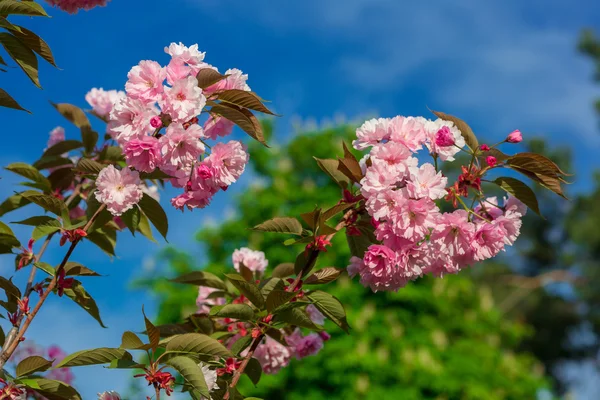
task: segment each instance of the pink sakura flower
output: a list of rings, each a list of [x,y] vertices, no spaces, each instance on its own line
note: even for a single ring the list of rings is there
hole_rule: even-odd
[[[234,123],[230,121],[225,118],[218,116],[216,117],[212,116],[204,123],[204,131],[206,136],[211,139],[216,140],[218,136],[223,137],[229,135],[233,131]]]
[[[417,159],[411,157],[412,153],[404,144],[395,142],[388,142],[374,145],[370,153],[372,160],[379,160],[387,162],[390,165],[394,165],[402,163],[406,163],[408,165],[416,165],[418,161]]]
[[[211,94],[217,91],[236,89],[240,90],[249,91],[251,90],[247,83],[248,75],[243,73],[240,69],[230,69],[225,72],[226,78],[212,85],[205,89],[206,93]]]
[[[503,240],[506,245],[512,245],[516,240],[520,233],[520,229],[522,224],[521,215],[520,213],[513,211],[507,211],[505,214],[497,218],[494,222],[496,224],[503,228],[504,232]]]
[[[190,165],[197,160],[198,157],[205,152],[205,145],[199,140],[204,137],[202,128],[198,125],[191,125],[188,129],[184,129],[182,125],[173,123],[166,130],[166,134],[159,139],[164,164],[168,166],[177,167],[177,168]]]
[[[384,141],[390,140],[390,120],[385,118],[379,118],[377,119],[372,119],[364,122],[362,126],[358,128],[356,132],[357,138],[353,143],[354,148],[358,150],[362,150]]]
[[[187,47],[180,42],[180,44],[172,43],[167,47],[164,48],[164,51],[172,57],[172,59],[182,62],[191,67],[195,76],[200,68],[206,65],[203,61],[206,53],[198,51],[198,46],[197,44]]]
[[[221,297],[217,298],[208,298],[212,293],[218,291],[217,289],[206,287],[200,286],[199,288],[198,295],[196,300],[196,304],[198,308],[198,312],[201,313],[208,314],[212,306],[225,304],[225,298]]]
[[[152,130],[150,123],[151,118],[158,114],[158,110],[153,107],[146,104],[143,101],[127,97],[116,103],[110,113],[110,118],[109,131],[118,142],[122,144],[134,138],[138,138],[145,135]]]
[[[382,220],[388,218],[393,218],[393,214],[397,209],[398,205],[406,200],[404,194],[398,190],[384,190],[370,194],[366,202],[366,206],[371,216],[377,220]]]
[[[374,160],[370,168],[368,168],[364,177],[361,181],[361,193],[367,198],[378,192],[388,190],[395,188],[398,183],[404,180],[408,173],[408,167],[404,164],[400,164],[390,165],[386,162],[378,160]]]
[[[220,188],[213,186],[211,180],[206,181],[201,178],[196,174],[189,180],[185,186],[185,192],[171,200],[171,204],[177,209],[182,210],[185,206],[190,210],[197,208],[203,208],[208,206],[213,196]]]
[[[166,77],[166,70],[159,65],[156,61],[146,60],[142,60],[138,65],[133,67],[129,72],[127,76],[128,80],[125,85],[125,89],[129,97],[141,100],[145,103],[154,103],[160,99],[164,90],[163,83]]]
[[[503,210],[498,204],[497,197],[493,196],[495,197],[490,197],[485,199],[485,201],[476,206],[473,210],[476,214],[486,219],[490,220],[494,220],[503,214]]]
[[[427,139],[425,128],[422,120],[418,118],[398,116],[391,119],[390,124],[390,140],[395,142],[404,144],[407,147],[413,152],[415,152],[422,148],[422,145]]]
[[[107,392],[99,393],[98,394],[98,400],[121,400],[121,397],[119,393],[115,391],[105,391]]]
[[[101,203],[106,204],[108,209],[113,215],[118,216],[130,209],[140,201],[143,195],[139,173],[128,168],[124,168],[119,171],[112,164],[100,171],[96,181],[97,190],[95,194],[96,199]]]
[[[310,318],[314,323],[319,325],[323,325],[325,321],[325,317],[313,304],[309,304],[306,308],[306,311]]]
[[[59,126],[55,128],[49,133],[49,138],[47,144],[47,149],[55,145],[56,144],[65,140],[65,129]]]
[[[156,137],[150,136],[142,136],[141,138],[128,141],[125,145],[123,151],[128,165],[139,171],[146,172],[152,172],[156,167],[162,163],[162,156],[160,150],[159,141]]]
[[[112,90],[106,91],[101,88],[93,88],[85,95],[85,99],[92,108],[94,112],[98,115],[102,117],[108,117],[114,105],[119,101],[126,97],[125,93],[121,91]]]
[[[495,256],[502,250],[504,249],[504,241],[505,231],[502,226],[496,223],[490,223],[484,222],[478,226],[474,239],[472,243],[473,247],[474,257],[476,261],[481,261]]]
[[[507,213],[511,211],[519,214],[524,217],[527,211],[527,206],[515,197],[511,195],[507,196],[509,197],[504,198],[504,207]]]
[[[286,341],[290,347],[294,355],[298,360],[312,355],[316,355],[323,347],[323,339],[316,333],[310,333],[309,335],[303,336],[299,329],[296,329],[292,334],[285,337]]]
[[[492,156],[487,156],[485,160],[486,160],[487,165],[491,168],[492,168],[497,164],[497,160],[496,157]]]
[[[252,272],[257,272],[262,274],[268,266],[268,261],[265,257],[265,253],[261,251],[256,251],[245,247],[241,247],[243,248],[237,249],[233,252],[232,259],[233,265],[237,272],[240,272],[240,265],[242,264]]]
[[[46,0],[47,3],[60,9],[66,12],[71,14],[75,14],[81,9],[86,11],[98,6],[105,6],[109,0]]]
[[[254,356],[259,362],[261,365],[264,373],[269,374],[276,374],[282,368],[286,367],[289,363],[291,356],[290,350],[285,346],[268,336],[267,336],[264,343],[260,344],[255,351]]]
[[[159,101],[162,111],[170,115],[174,122],[184,123],[194,117],[198,116],[201,112],[206,103],[206,99],[202,92],[202,89],[198,87],[198,81],[194,76],[190,76],[184,79],[177,80],[172,87],[165,87],[163,98]]]
[[[188,78],[192,72],[192,69],[188,66],[180,59],[174,58],[169,63],[166,68],[166,76],[167,82],[171,85],[180,80]]]
[[[406,285],[406,280],[401,277],[397,272],[397,257],[395,252],[391,249],[382,245],[370,245],[364,256],[363,263],[359,265],[360,283],[364,286],[369,286],[375,292],[383,290],[384,291],[396,290]]]
[[[454,212],[441,214],[438,218],[431,236],[431,240],[437,242],[443,252],[455,260],[460,266],[472,263],[473,255],[471,244],[473,242],[475,233],[475,225],[468,220],[468,213],[463,210],[455,210]]]
[[[506,142],[511,143],[519,143],[523,140],[521,132],[519,130],[515,130],[509,134],[505,140]]]
[[[214,171],[214,181],[221,187],[226,187],[237,181],[244,171],[249,158],[248,154],[245,147],[241,142],[232,140],[227,143],[218,143],[212,147],[210,155],[203,162]]]
[[[439,210],[435,203],[430,198],[423,198],[418,200],[408,199],[397,205],[397,208],[392,219],[392,231],[397,235],[413,242],[417,242],[423,239],[429,233],[429,229],[434,227],[436,223],[436,219],[439,214]]]
[[[435,154],[443,161],[454,161],[454,155],[459,152],[461,148],[465,146],[465,142],[458,128],[450,121],[445,121],[441,119],[438,119],[434,121],[425,120],[425,130],[427,138],[426,145],[431,154]],[[446,144],[452,141],[454,142],[450,145],[446,145],[446,146],[438,144],[438,139],[440,139],[440,143]]]
[[[414,167],[410,169],[410,180],[407,181],[407,191],[410,197],[418,199],[421,198],[429,198],[434,200],[443,198],[446,194],[447,177],[446,179],[441,172],[436,172],[435,168],[431,163],[427,163],[420,166],[418,169]]]

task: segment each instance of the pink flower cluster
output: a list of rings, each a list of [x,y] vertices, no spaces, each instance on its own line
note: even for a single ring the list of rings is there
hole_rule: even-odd
[[[139,173],[126,167],[121,170],[116,169],[113,165],[109,165],[100,171],[96,181],[97,190],[94,195],[98,201],[107,205],[107,209],[115,216],[119,216],[131,208],[140,201],[143,195],[142,184],[139,177]]]
[[[357,139],[353,144],[356,149],[371,148],[370,152],[361,162],[365,175],[360,183],[362,196],[366,199],[366,208],[373,221],[376,236],[379,242],[370,246],[362,259],[353,256],[347,269],[351,276],[359,275],[361,284],[369,287],[374,291],[397,290],[418,277],[430,273],[436,276],[457,272],[463,267],[494,256],[508,245],[512,245],[518,235],[525,209],[518,200],[509,197],[501,207],[495,199],[486,199],[471,213],[461,209],[442,214],[435,201],[445,197],[448,180],[430,163],[420,164],[414,154],[425,145],[433,156],[442,160],[452,161],[455,155],[465,144],[460,132],[451,122],[399,116],[391,119],[375,119],[365,122],[357,131]],[[459,186],[466,191],[468,187],[464,184]]]
[[[99,116],[107,119],[115,104],[126,97],[125,92],[121,91],[111,90],[106,91],[101,88],[93,88],[86,94],[85,99],[92,108],[92,110]]]
[[[100,6],[105,6],[109,0],[46,0],[47,3],[60,9],[68,13],[73,14],[77,13],[81,9],[85,10],[89,10],[95,7]]]
[[[171,200],[172,205],[178,209],[202,208],[208,205],[213,196],[220,190],[225,190],[241,176],[248,161],[247,149],[241,142],[233,140],[226,143],[215,143],[208,151],[204,141],[230,134],[233,124],[221,118],[209,118],[203,127],[198,124],[198,117],[204,109],[208,97],[219,91],[230,89],[250,90],[246,83],[247,77],[238,70],[229,70],[225,79],[203,90],[199,86],[196,76],[201,69],[217,69],[203,61],[205,53],[199,51],[197,45],[187,47],[182,44],[173,43],[164,51],[172,57],[166,68],[155,61],[144,60],[130,70],[125,88],[127,94],[116,102],[110,113],[109,132],[122,148],[128,165],[141,172],[152,172],[157,168],[172,177],[171,182],[175,187],[182,188],[184,192]],[[96,94],[94,100],[90,102],[95,108],[107,103]],[[113,99],[119,93],[111,95]]]

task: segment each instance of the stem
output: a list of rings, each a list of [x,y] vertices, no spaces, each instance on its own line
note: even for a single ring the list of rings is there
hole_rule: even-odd
[[[160,400],[160,387],[155,384],[156,400]]]
[[[7,361],[8,361],[15,351],[38,312],[50,294],[56,287],[60,273],[64,268],[75,248],[82,238],[80,237],[72,242],[72,243],[56,271],[55,275],[44,292],[41,296],[33,310],[28,314],[26,319],[16,336],[8,346],[5,346],[6,349],[0,357],[0,371],[4,366]],[[102,204],[86,224],[82,230],[87,231],[91,226],[99,214],[106,208],[106,204]]]

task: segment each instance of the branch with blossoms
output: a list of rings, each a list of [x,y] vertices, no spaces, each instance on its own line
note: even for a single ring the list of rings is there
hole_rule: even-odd
[[[11,398],[44,396],[49,398],[80,399],[78,392],[66,382],[42,377],[38,374],[51,368],[70,368],[69,356],[57,364],[38,355],[24,358],[15,365],[14,360],[29,328],[49,297],[55,295],[72,300],[104,326],[98,307],[79,279],[100,275],[72,259],[78,245],[86,240],[113,257],[120,232],[139,233],[154,241],[151,225],[166,239],[168,228],[167,217],[157,198],[157,186],[171,185],[182,190],[170,203],[178,209],[206,207],[215,194],[235,183],[244,171],[248,158],[245,145],[235,139],[224,143],[217,139],[229,136],[235,124],[253,138],[265,145],[263,131],[253,112],[272,113],[246,83],[247,75],[234,68],[223,74],[206,62],[197,47],[173,43],[164,49],[171,59],[165,67],[154,61],[142,61],[129,72],[124,92],[93,89],[85,96],[92,109],[87,112],[71,104],[52,104],[57,110],[80,130],[81,139],[66,139],[64,128],[58,127],[51,132],[47,147],[40,158],[32,164],[17,162],[4,168],[26,179],[28,190],[16,192],[0,205],[0,216],[32,204],[39,210],[32,217],[12,223],[33,227],[27,246],[23,248],[10,226],[0,221],[0,254],[15,254],[15,268],[18,274],[30,267],[29,279],[23,292],[9,279],[0,277],[0,286],[8,298],[0,304],[8,313],[8,321],[13,325],[6,336],[1,328],[0,376],[3,394],[10,394]],[[169,379],[156,366],[169,358],[156,354],[147,368],[157,393],[168,388]],[[43,254],[58,236],[58,246],[69,245],[61,262],[55,267],[43,261]],[[88,114],[107,124],[105,133],[99,134],[93,127]],[[156,337],[150,337],[152,351],[157,350]],[[36,254],[34,248],[38,241],[44,241]],[[13,374],[4,367],[8,364],[14,367]],[[38,269],[45,274],[36,281]]]

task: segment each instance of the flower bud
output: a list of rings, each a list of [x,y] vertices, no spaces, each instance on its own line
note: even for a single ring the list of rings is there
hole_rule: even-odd
[[[519,130],[515,130],[509,134],[505,140],[506,142],[511,143],[518,143],[522,141],[523,140],[521,132]]]

